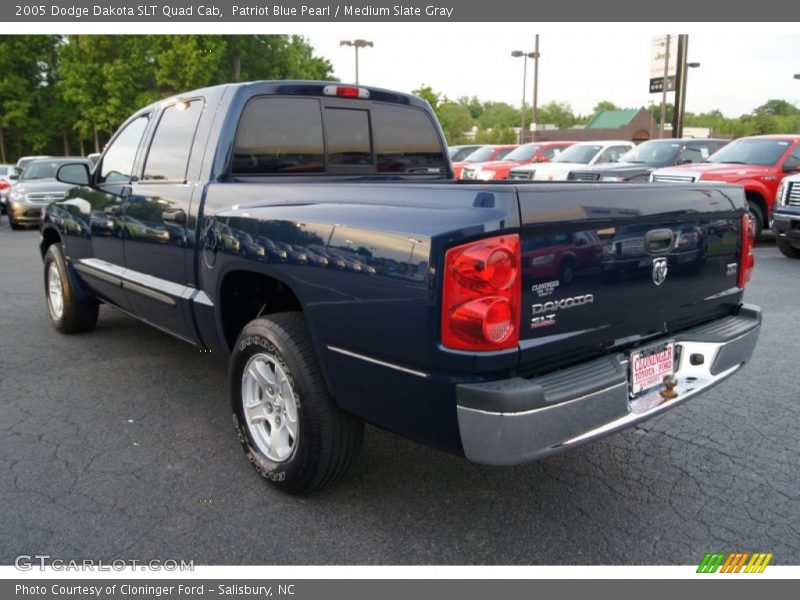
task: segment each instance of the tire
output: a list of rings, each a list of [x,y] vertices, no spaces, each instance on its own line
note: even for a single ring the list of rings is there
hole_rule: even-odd
[[[560,269],[558,278],[561,283],[565,286],[569,286],[573,283],[575,275],[575,263],[570,259],[565,260]]]
[[[356,457],[363,441],[363,422],[336,407],[325,384],[304,318],[300,312],[284,312],[253,320],[245,326],[237,339],[231,359],[229,374],[229,385],[234,424],[243,449],[258,472],[276,488],[286,493],[298,495],[311,494],[344,474]]]
[[[747,201],[748,207],[748,212],[754,224],[755,236],[755,240],[759,240],[761,236],[765,221],[760,207],[754,202],[749,200]]]
[[[98,301],[87,294],[64,258],[61,244],[57,243],[49,246],[45,255],[44,264],[44,281],[46,302],[51,321],[56,329],[62,333],[69,334],[91,331],[97,323],[99,305]]]
[[[783,255],[787,257],[796,259],[800,258],[800,249],[797,248],[791,245],[789,241],[776,236],[776,240],[778,248]]]

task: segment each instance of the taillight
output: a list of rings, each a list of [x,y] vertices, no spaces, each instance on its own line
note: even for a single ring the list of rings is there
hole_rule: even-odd
[[[751,252],[755,241],[755,231],[753,222],[750,217],[746,212],[742,217],[740,226],[741,248],[737,286],[743,288],[750,281],[755,262],[755,258]]]
[[[9,188],[10,186],[9,182],[8,182],[4,180],[0,180],[0,190],[3,190]]]
[[[519,309],[521,297],[520,243],[518,234],[509,234],[470,243],[450,249],[445,255],[442,320],[442,342],[445,347],[460,350],[487,351],[514,348],[519,342]]]

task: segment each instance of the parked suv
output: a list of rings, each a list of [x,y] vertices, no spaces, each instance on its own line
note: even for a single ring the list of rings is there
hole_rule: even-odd
[[[651,181],[690,183],[700,181],[713,181],[739,184],[744,188],[751,217],[755,224],[756,232],[761,232],[771,221],[777,189],[784,176],[800,172],[800,135],[766,135],[740,138],[726,146],[702,163],[680,166],[654,171],[651,175]]]
[[[548,163],[542,164],[531,164],[516,168],[511,171],[508,178],[514,180],[567,181],[570,172],[575,169],[584,168],[589,165],[618,162],[622,156],[634,147],[633,142],[615,140],[613,141],[597,141],[576,143],[565,150]]]
[[[728,140],[718,139],[660,139],[645,142],[634,148],[620,158],[618,163],[597,165],[571,171],[568,180],[591,181],[647,181],[651,172],[658,168],[670,166],[702,162],[728,143]]]

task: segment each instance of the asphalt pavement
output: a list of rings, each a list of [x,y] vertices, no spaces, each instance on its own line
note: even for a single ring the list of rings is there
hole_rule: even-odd
[[[72,336],[59,335],[50,325],[46,311],[37,231],[12,232],[4,216],[0,225],[0,564],[11,564],[19,554],[47,554],[60,559],[191,560],[203,564],[698,564],[706,552],[774,552],[773,564],[800,564],[800,370],[797,359],[800,288],[800,261],[783,258],[770,240],[756,247],[757,267],[745,299],[764,308],[764,324],[755,357],[741,373],[699,398],[637,427],[576,450],[519,468],[482,467],[370,427],[362,453],[350,475],[313,498],[293,498],[272,490],[249,464],[234,435],[226,391],[226,363],[104,306],[95,332]]]

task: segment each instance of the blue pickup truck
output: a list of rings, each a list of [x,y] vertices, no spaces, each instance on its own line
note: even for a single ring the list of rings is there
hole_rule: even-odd
[[[57,178],[74,186],[65,198],[51,204],[41,216],[41,247],[47,303],[52,324],[62,333],[86,332],[95,326],[100,302],[112,306],[183,340],[229,360],[229,392],[236,431],[248,456],[261,474],[282,491],[298,494],[310,493],[343,474],[360,449],[364,421],[485,465],[514,465],[567,450],[647,419],[698,395],[738,370],[753,353],[762,320],[759,308],[741,303],[753,267],[752,238],[742,189],[724,184],[455,183],[442,132],[428,104],[414,96],[378,89],[312,81],[275,81],[224,85],[181,94],[137,111],[117,132],[92,170],[83,163],[61,165]]]

